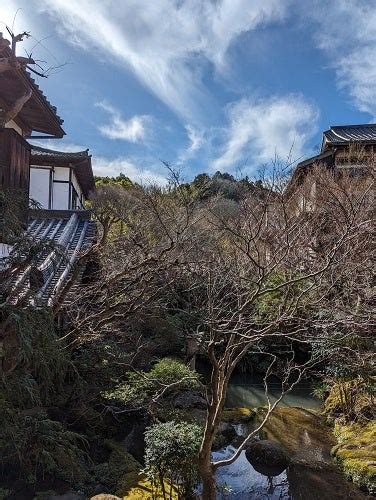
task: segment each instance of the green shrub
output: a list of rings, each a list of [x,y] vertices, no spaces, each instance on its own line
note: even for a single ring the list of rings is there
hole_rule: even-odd
[[[84,480],[86,476],[85,466],[87,457],[83,449],[86,443],[84,439],[79,434],[69,431],[59,422],[49,419],[45,412],[39,409],[31,410],[30,413],[18,410],[5,400],[0,398],[0,448],[1,452],[0,459],[0,464],[11,468],[16,466],[29,481],[34,483],[36,474],[47,472],[67,481],[75,482]]]
[[[169,358],[165,358],[160,360],[153,366],[149,372],[131,372],[128,376],[128,382],[119,386],[113,392],[104,392],[103,395],[106,399],[114,400],[132,408],[142,407],[148,405],[158,391],[164,390],[167,386],[171,386],[170,389],[165,391],[162,396],[166,397],[184,389],[190,389],[197,388],[199,375],[180,361]]]
[[[177,423],[172,421],[166,423],[158,424],[149,428],[145,434],[146,447],[145,460],[145,472],[149,478],[161,487],[166,480],[177,488],[182,499],[186,498],[193,492],[199,481],[198,465],[197,460],[199,450],[202,438],[202,428],[195,424],[183,423],[185,422]]]

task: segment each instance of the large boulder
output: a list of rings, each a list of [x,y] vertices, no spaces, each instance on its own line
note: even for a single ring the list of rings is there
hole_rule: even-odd
[[[121,500],[121,498],[117,496],[111,494],[107,494],[103,493],[104,494],[99,494],[92,497],[91,498],[90,500]]]
[[[267,476],[276,476],[282,473],[287,467],[289,463],[289,458],[284,449],[278,442],[267,440],[259,440],[251,443],[246,447],[245,454],[247,459],[256,471]]]
[[[192,409],[192,408],[204,410],[207,408],[207,402],[203,396],[199,392],[195,391],[184,391],[176,396],[173,403],[174,407],[178,409]]]
[[[134,424],[129,434],[125,438],[122,442],[123,447],[127,451],[140,462],[142,462],[144,457],[145,449],[145,436],[144,436],[147,426],[145,420],[141,420]]]
[[[225,422],[221,422],[219,428],[219,433],[222,434],[227,442],[230,443],[237,437],[237,434],[235,429],[233,425],[230,424]]]

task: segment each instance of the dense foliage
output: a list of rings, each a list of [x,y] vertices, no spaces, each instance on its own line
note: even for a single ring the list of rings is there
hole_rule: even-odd
[[[148,429],[145,434],[146,447],[145,456],[145,471],[148,476],[161,485],[167,480],[169,484],[174,485],[177,489],[181,498],[187,499],[192,496],[195,488],[199,482],[199,474],[197,461],[197,457],[202,437],[202,429],[198,425],[185,423],[176,423],[173,421],[155,425]],[[165,497],[168,498],[168,492]]]
[[[55,310],[37,310],[8,304],[6,286],[11,280],[11,271],[7,270],[1,307],[0,449],[4,489],[18,493],[28,483],[30,499],[41,488],[54,490],[62,481],[66,490],[72,487],[91,495],[98,491],[125,495],[137,484],[143,459],[148,476],[163,491],[169,484],[183,496],[191,493],[208,465],[211,471],[211,451],[222,422],[231,418],[224,410],[228,380],[242,361],[266,378],[278,377],[286,393],[303,376],[319,378],[328,416],[338,426],[364,425],[374,418],[374,380],[372,370],[372,260],[371,241],[373,210],[364,185],[355,190],[353,179],[317,175],[315,181],[321,199],[315,211],[298,211],[294,200],[285,196],[283,179],[273,184],[270,179],[254,182],[219,173],[212,175],[200,174],[188,185],[173,177],[165,188],[136,186],[125,177],[96,179],[99,189],[90,202],[102,236],[96,247],[96,267],[64,312],[64,322]],[[20,230],[7,227],[8,234],[14,234],[20,243],[17,266],[27,265],[36,249],[35,242],[20,238]],[[198,358],[209,368],[209,376],[200,378],[193,368]],[[175,404],[182,393],[189,405]],[[246,410],[244,419],[249,422],[253,413]],[[300,197],[305,186],[296,188]],[[146,455],[143,439],[146,427]],[[191,402],[198,402],[193,412]]]

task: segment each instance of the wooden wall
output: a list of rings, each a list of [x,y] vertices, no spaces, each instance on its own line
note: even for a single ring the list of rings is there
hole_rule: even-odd
[[[26,226],[28,217],[30,154],[31,147],[19,133],[13,129],[0,129],[0,194],[5,191],[7,195],[3,200],[0,196],[0,242],[4,243],[8,243],[8,239],[6,227],[10,217],[15,217],[18,222],[17,226],[21,232]]]
[[[13,191],[21,193],[28,197],[29,191],[30,148],[30,146],[14,129],[0,129],[0,191]]]

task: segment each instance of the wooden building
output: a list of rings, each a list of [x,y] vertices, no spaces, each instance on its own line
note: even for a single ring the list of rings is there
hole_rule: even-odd
[[[27,200],[32,200],[32,209],[27,213],[18,214],[24,223],[25,239],[37,243],[46,243],[45,248],[33,262],[12,274],[10,285],[6,287],[6,302],[15,305],[22,303],[36,306],[51,305],[59,301],[65,283],[70,280],[74,268],[81,255],[91,248],[96,238],[96,224],[90,220],[90,212],[85,209],[85,202],[95,186],[90,157],[88,150],[77,152],[62,152],[33,145],[28,140],[50,138],[59,139],[65,135],[62,125],[63,121],[58,115],[55,107],[51,105],[27,69],[27,64],[33,64],[32,59],[15,56],[15,43],[11,44],[0,35],[0,190],[16,201],[19,195]],[[2,235],[0,226],[0,273],[9,267],[14,249],[11,241]]]
[[[94,178],[91,163],[91,157],[87,150],[79,152],[62,152],[35,146],[32,146],[30,160],[30,186],[29,195],[30,199],[35,201],[39,204],[41,208],[55,210],[83,210],[85,207],[85,202],[88,198],[89,194],[95,187]]]
[[[364,177],[369,175],[370,167],[375,166],[376,154],[376,124],[333,126],[329,129],[323,132],[321,150],[319,154],[301,162],[296,167],[290,181],[286,189],[286,195],[296,198],[296,205],[298,210],[313,210],[316,204],[317,195],[315,183],[310,181],[309,174],[315,170],[324,168],[328,171],[332,172],[334,176],[340,176],[345,173],[351,177]]]

